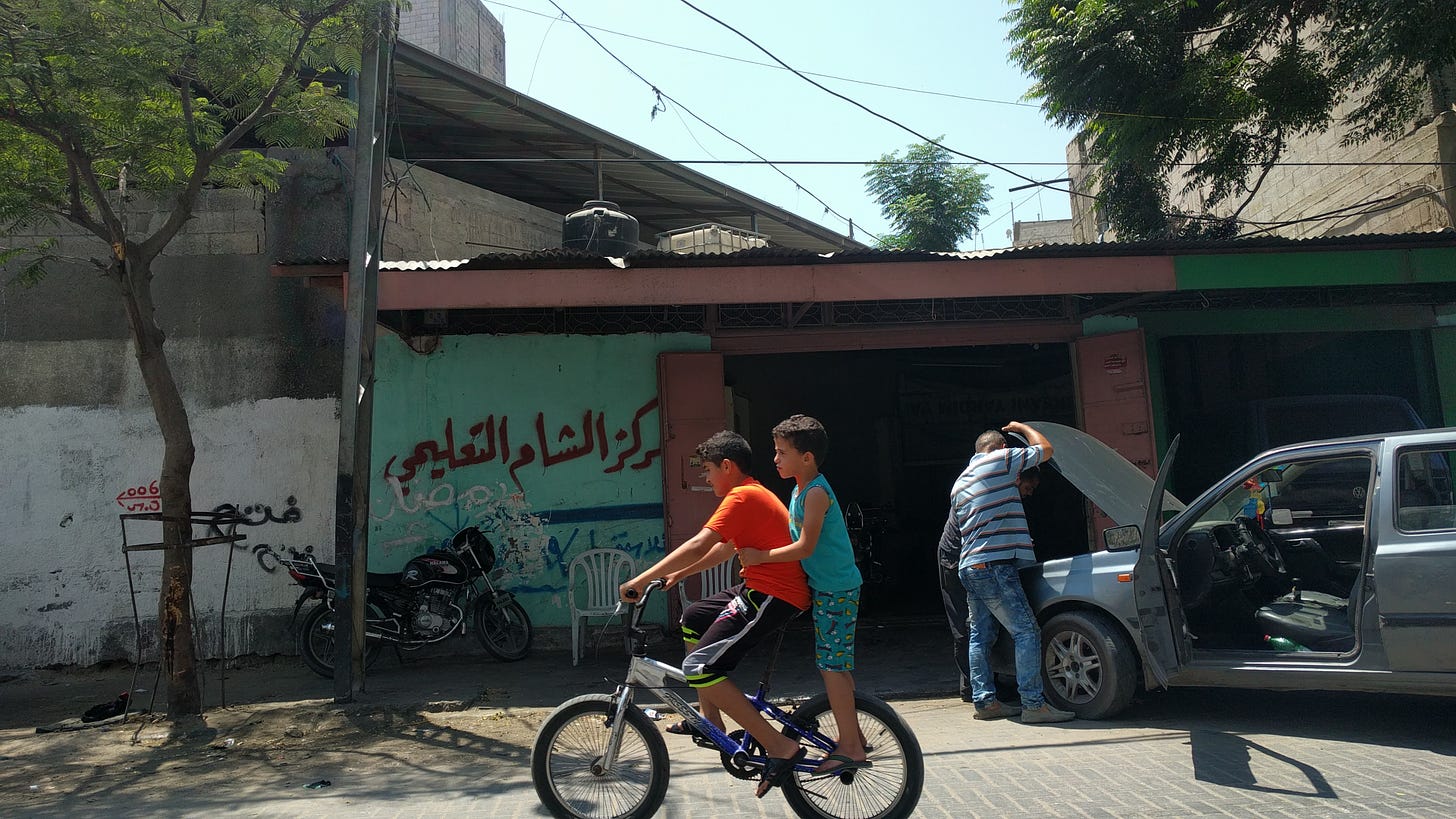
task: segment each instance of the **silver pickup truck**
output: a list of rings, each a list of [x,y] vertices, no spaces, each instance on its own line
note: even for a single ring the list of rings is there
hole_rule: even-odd
[[[1101,533],[1105,549],[1025,567],[1020,576],[1041,624],[1047,697],[1056,705],[1089,719],[1110,717],[1127,707],[1137,689],[1175,685],[1456,694],[1456,501],[1451,484],[1456,458],[1456,427],[1286,445],[1259,455],[1184,506],[1164,490],[1168,470],[1176,457],[1175,439],[1155,481],[1096,439],[1068,426],[1033,422],[1055,447],[1052,464],[1118,525]],[[992,662],[998,672],[1011,668],[1009,646],[998,645]]]

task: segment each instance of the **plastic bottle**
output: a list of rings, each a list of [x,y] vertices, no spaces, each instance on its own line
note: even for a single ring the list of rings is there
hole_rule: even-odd
[[[1288,638],[1265,635],[1264,638],[1265,643],[1272,649],[1285,652],[1309,652],[1310,649]]]

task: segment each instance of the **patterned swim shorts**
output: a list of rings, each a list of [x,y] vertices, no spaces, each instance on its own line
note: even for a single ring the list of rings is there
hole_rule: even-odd
[[[816,638],[816,664],[819,669],[827,671],[846,672],[853,670],[855,634],[860,594],[860,588],[856,587],[848,591],[830,592],[813,591],[812,607]]]

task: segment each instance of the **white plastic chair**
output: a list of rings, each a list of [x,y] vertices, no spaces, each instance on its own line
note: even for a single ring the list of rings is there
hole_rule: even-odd
[[[603,548],[587,550],[573,559],[568,567],[568,594],[572,627],[573,666],[578,665],[582,655],[581,632],[587,617],[614,616],[619,598],[619,586],[635,575],[632,558],[625,552],[615,549]],[[578,601],[582,594],[578,589],[578,575],[582,577],[585,588],[585,601]]]
[[[699,594],[696,600],[702,600],[734,585],[738,582],[738,562],[735,557],[703,571],[698,574],[699,581]],[[684,608],[695,601],[689,596],[687,579],[683,579],[676,587]]]

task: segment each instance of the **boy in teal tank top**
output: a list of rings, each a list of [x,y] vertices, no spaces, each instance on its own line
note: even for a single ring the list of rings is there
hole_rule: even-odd
[[[774,427],[775,463],[781,476],[796,481],[789,507],[792,544],[763,551],[745,550],[739,554],[744,563],[799,561],[809,580],[816,637],[816,660],[838,726],[858,726],[853,679],[855,630],[862,578],[856,565],[843,511],[819,468],[828,449],[827,432],[819,420],[803,415],[794,415]],[[840,736],[835,751],[816,770],[816,774],[870,767],[861,734],[856,730]]]

